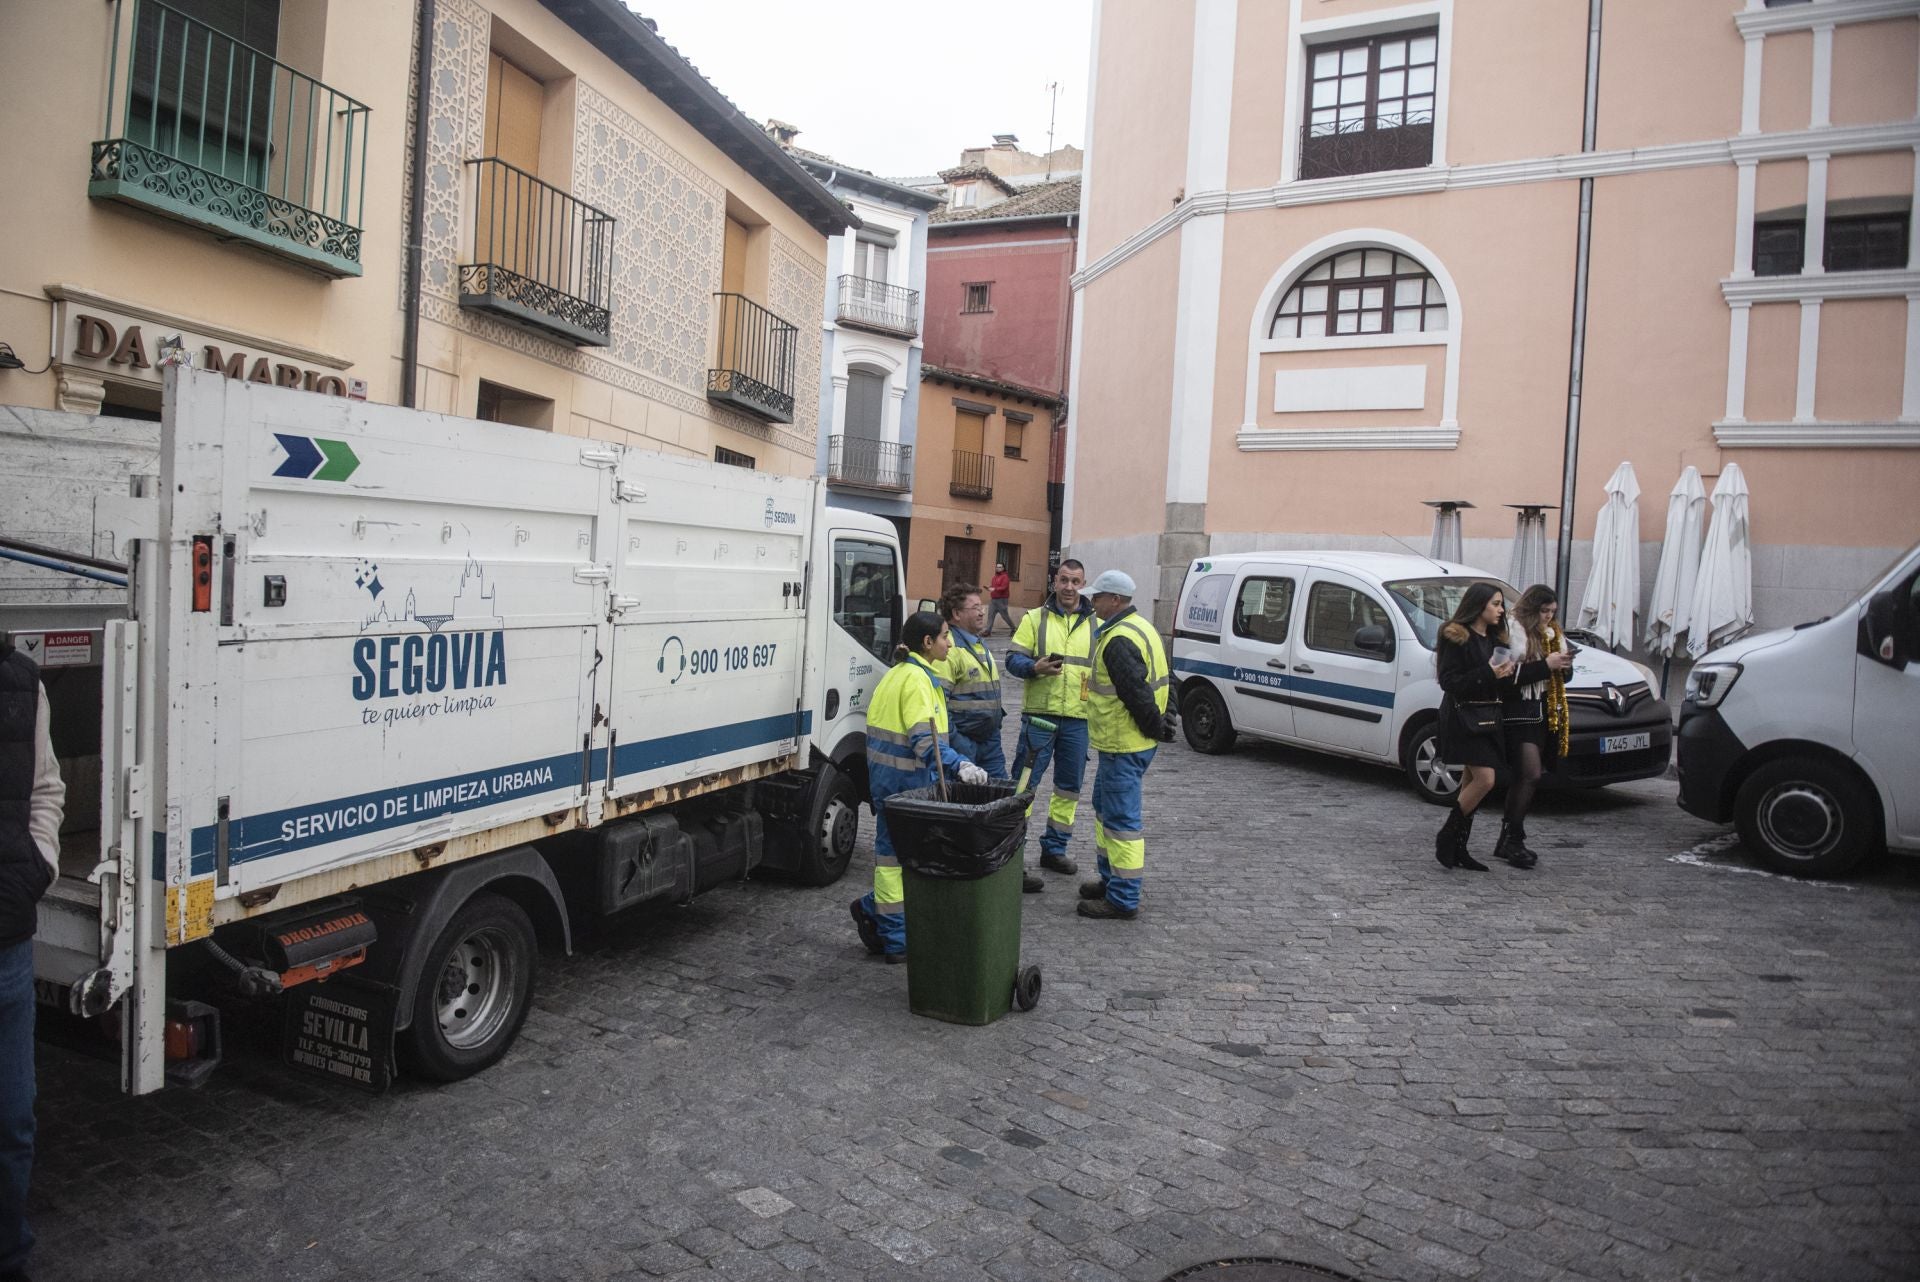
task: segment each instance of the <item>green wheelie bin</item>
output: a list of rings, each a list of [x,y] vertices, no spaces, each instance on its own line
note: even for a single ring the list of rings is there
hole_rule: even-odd
[[[949,783],[944,800],[934,788],[897,794],[886,802],[887,822],[902,869],[905,896],[909,1009],[915,1014],[954,1023],[983,1026],[1000,1018],[1014,1005],[1025,1011],[1037,1003],[1040,987],[1039,969],[1019,963],[1025,815],[1032,793],[1016,793],[1010,781],[974,785]]]

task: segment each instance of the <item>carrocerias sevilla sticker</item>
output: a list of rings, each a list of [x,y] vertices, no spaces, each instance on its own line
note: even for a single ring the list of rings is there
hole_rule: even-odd
[[[360,462],[348,444],[342,441],[273,433],[288,456],[274,472],[273,476],[326,481],[344,481],[356,471]]]

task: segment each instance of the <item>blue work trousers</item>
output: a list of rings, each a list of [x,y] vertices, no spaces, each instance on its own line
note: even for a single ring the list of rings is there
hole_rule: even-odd
[[[1136,752],[1118,753],[1100,752],[1093,792],[1093,802],[1098,826],[1098,845],[1097,869],[1108,901],[1119,909],[1138,911],[1143,883],[1145,848],[1142,809],[1142,783],[1156,750],[1151,748]]]
[[[0,1275],[24,1270],[35,1238],[26,1221],[26,1206],[35,1142],[35,1015],[33,942],[27,939],[0,949]]]
[[[983,726],[971,725],[967,729],[984,731],[976,737],[955,728],[949,732],[948,739],[953,748],[963,756],[986,771],[991,779],[1010,779],[998,723],[990,731],[986,732]]]
[[[1052,733],[1033,728],[1031,716],[1023,715],[1021,733],[1014,766],[1014,777],[1017,781],[1025,768],[1032,771],[1027,785],[1038,792],[1040,780],[1051,764],[1053,772],[1046,830],[1041,841],[1041,854],[1065,858],[1073,830],[1089,748],[1088,725],[1084,718],[1047,717],[1058,726]]]

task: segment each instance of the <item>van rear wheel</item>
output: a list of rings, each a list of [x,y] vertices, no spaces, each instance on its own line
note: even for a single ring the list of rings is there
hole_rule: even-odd
[[[1415,790],[1424,800],[1437,805],[1452,806],[1462,784],[1460,768],[1442,761],[1438,741],[1438,718],[1429,717],[1415,724],[1403,738],[1402,765]]]
[[[1215,755],[1231,752],[1237,737],[1232,727],[1226,706],[1217,691],[1204,681],[1197,680],[1183,688],[1180,704],[1181,721],[1188,744],[1198,752]]]
[[[1777,760],[1761,766],[1743,783],[1736,796],[1734,819],[1743,843],[1772,871],[1799,877],[1833,877],[1851,870],[1875,848],[1879,837],[1873,798],[1856,778],[1839,766],[1814,758]]]

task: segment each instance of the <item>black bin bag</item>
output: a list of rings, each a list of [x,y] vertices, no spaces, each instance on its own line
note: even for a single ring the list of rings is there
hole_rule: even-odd
[[[936,788],[921,788],[897,794],[884,802],[884,813],[895,850],[903,867],[920,877],[970,881],[991,875],[1019,853],[1024,843],[1027,810],[1032,800],[1033,791],[1017,792],[1012,781],[991,780],[983,784],[949,783],[944,801]]]

